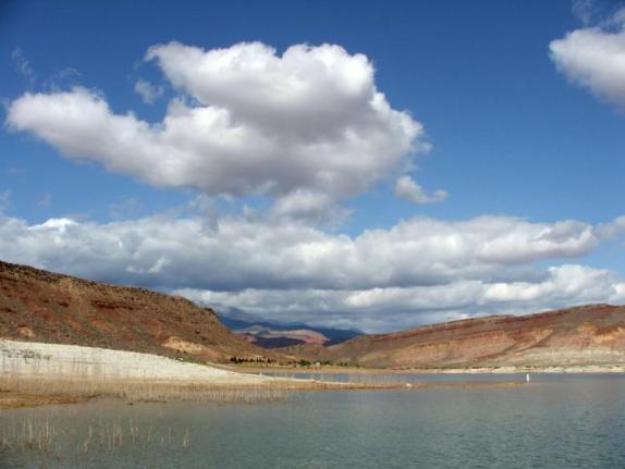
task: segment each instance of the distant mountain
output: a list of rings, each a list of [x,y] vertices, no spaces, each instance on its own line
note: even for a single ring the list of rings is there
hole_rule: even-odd
[[[248,316],[244,319],[230,317],[220,314],[219,318],[223,324],[230,328],[233,332],[242,336],[248,341],[265,348],[276,348],[302,344],[325,345],[334,345],[364,334],[360,331],[354,330],[315,327],[302,323],[293,323],[281,324],[264,321],[256,321]],[[238,312],[238,317],[245,316],[245,313]]]
[[[93,346],[174,356],[192,357],[202,361],[227,361],[233,356],[250,359],[268,356],[268,351],[251,344],[222,325],[214,311],[209,308],[202,308],[181,297],[167,295],[139,288],[124,287],[89,281],[23,266],[0,262],[0,337],[51,343]]]
[[[283,352],[297,358],[313,361],[323,361],[367,367],[392,368],[453,368],[518,366],[523,367],[598,366],[625,366],[625,306],[590,305],[525,316],[494,316],[456,321],[422,327],[396,333],[361,336],[333,346],[303,345],[287,348]]]

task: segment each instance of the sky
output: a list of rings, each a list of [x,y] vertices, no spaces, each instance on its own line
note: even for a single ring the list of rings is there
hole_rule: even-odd
[[[489,314],[520,314],[588,303],[625,303],[625,155],[625,3],[607,0],[388,2],[273,1],[263,2],[64,1],[26,1],[0,3],[0,259],[96,280],[141,286],[185,296],[228,315],[384,332],[425,324]]]

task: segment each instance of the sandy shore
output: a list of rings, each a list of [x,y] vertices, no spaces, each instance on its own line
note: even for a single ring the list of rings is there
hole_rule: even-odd
[[[156,355],[91,347],[28,342],[0,339],[0,409],[51,404],[75,403],[94,397],[121,397],[131,400],[149,400],[168,399],[176,396],[193,397],[202,393],[210,398],[226,400],[247,397],[236,395],[235,390],[247,389],[250,397],[277,396],[275,392],[258,388],[268,388],[273,384],[289,380],[242,373],[199,364],[180,361]]]
[[[150,354],[81,346],[28,342],[0,339],[0,376],[22,376],[26,377],[51,376],[62,378],[128,379],[135,380],[140,379],[221,383],[230,384],[238,383],[249,384],[260,383],[272,378],[221,369],[216,367],[180,361],[165,357]]]

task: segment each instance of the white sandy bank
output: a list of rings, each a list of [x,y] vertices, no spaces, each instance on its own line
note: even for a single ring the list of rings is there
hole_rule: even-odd
[[[271,378],[229,371],[203,365],[184,362],[156,355],[91,347],[28,342],[0,339],[0,376],[42,376],[59,378],[137,379],[237,384],[249,384],[265,382]]]

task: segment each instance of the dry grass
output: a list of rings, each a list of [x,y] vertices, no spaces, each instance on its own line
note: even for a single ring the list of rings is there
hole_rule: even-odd
[[[0,379],[0,408],[12,408],[51,404],[71,403],[93,398],[119,398],[132,402],[148,401],[155,402],[163,402],[175,400],[198,401],[225,403],[253,403],[288,399],[295,391],[337,391],[383,389],[399,389],[406,385],[399,383],[372,383],[368,382],[350,383],[275,378],[255,383],[240,383],[144,380],[118,379],[79,376],[71,377],[63,376],[57,377],[45,375],[31,376],[4,374]]]
[[[224,384],[214,383],[140,380],[86,378],[78,377],[29,377],[4,375],[0,381],[0,392],[10,393],[13,397],[23,395],[27,401],[31,401],[32,396],[63,396],[76,399],[88,399],[97,397],[120,398],[129,401],[162,401],[179,400],[229,402],[255,402],[287,398],[292,387],[278,380],[267,384]],[[35,406],[38,401],[32,401]]]
[[[339,382],[282,378],[275,378],[260,382],[245,382],[237,383],[198,381],[173,381],[117,379],[90,377],[56,377],[44,375],[30,376],[5,374],[0,377],[0,409],[55,404],[73,403],[93,398],[117,398],[132,402],[164,402],[176,400],[225,403],[254,403],[289,399],[294,392],[305,391],[414,390],[428,388],[451,388],[462,389],[478,387],[506,387],[520,385],[523,381],[461,382],[429,382],[369,381]]]

